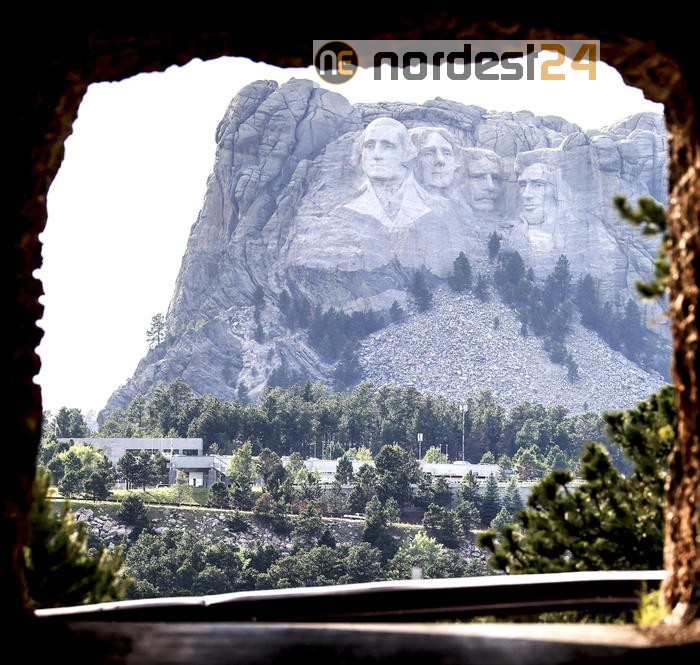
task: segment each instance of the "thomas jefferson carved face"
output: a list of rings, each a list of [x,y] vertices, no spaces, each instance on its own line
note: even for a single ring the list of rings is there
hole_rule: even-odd
[[[544,164],[536,163],[525,168],[518,177],[518,181],[520,189],[522,218],[530,225],[539,225],[544,223],[548,212],[553,210],[556,204],[553,174]]]
[[[438,132],[434,131],[428,133],[419,147],[418,162],[418,180],[429,189],[444,190],[452,184],[458,166],[453,147],[449,141]]]
[[[466,165],[466,176],[464,192],[467,202],[474,211],[493,212],[502,193],[503,177],[501,164],[497,153],[490,154],[485,151],[472,159],[468,159]]]

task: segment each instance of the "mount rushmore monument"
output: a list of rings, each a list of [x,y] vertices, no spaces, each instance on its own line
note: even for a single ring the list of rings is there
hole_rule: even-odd
[[[115,391],[101,415],[127,404],[137,393],[148,394],[157,383],[182,377],[198,394],[210,393],[222,399],[257,398],[274,377],[331,381],[338,360],[310,342],[312,321],[324,312],[375,313],[384,324],[380,333],[364,336],[360,348],[363,378],[391,382],[391,371],[377,374],[376,364],[392,368],[392,339],[420,338],[432,322],[445,316],[467,335],[458,345],[441,338],[439,323],[432,346],[445,351],[425,358],[417,349],[402,376],[423,389],[462,399],[480,390],[494,373],[524,399],[537,396],[517,384],[527,363],[551,366],[545,355],[506,324],[494,332],[494,316],[507,324],[510,311],[495,297],[481,304],[469,293],[452,298],[445,284],[460,251],[468,258],[474,275],[492,276],[495,262],[487,247],[495,231],[501,253],[518,252],[536,281],[544,280],[564,254],[575,282],[587,273],[594,277],[599,299],[621,309],[630,298],[637,299],[635,283],[650,278],[659,242],[621,220],[611,201],[620,193],[634,205],[641,196],[666,204],[667,160],[666,134],[662,116],[643,112],[605,128],[586,131],[560,117],[495,111],[439,97],[421,104],[381,103],[352,105],[342,96],[307,80],[292,79],[283,85],[261,80],[242,89],[231,102],[216,131],[216,157],[200,213],[193,226],[167,315],[167,337],[142,359],[131,379]],[[599,358],[587,367],[588,383],[542,387],[542,394],[572,407],[595,404],[596,393],[610,400],[613,408],[645,397],[664,381],[658,374],[615,355],[604,342],[587,331],[586,349],[596,347]],[[450,380],[449,389],[419,383],[427,365],[443,376],[460,360],[459,349],[477,348],[486,337],[509,358],[507,363]],[[436,295],[432,311],[417,312],[409,288],[418,270]],[[645,323],[663,338],[668,336],[660,304],[638,301]],[[381,360],[372,345],[382,340],[389,345]],[[404,313],[400,320],[389,316],[392,306]],[[598,386],[607,381],[616,387],[607,393]],[[294,319],[289,312],[296,307],[305,311]],[[566,392],[577,394],[577,402],[566,401]],[[459,323],[468,311],[469,326]],[[577,354],[575,334],[569,347]]]

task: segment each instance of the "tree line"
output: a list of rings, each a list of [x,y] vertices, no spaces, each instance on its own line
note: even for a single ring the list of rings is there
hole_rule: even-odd
[[[137,493],[124,499],[117,517],[134,528],[121,566],[122,547],[110,555],[104,550],[87,551],[87,530],[64,509],[59,515],[47,505],[48,472],[39,466],[37,497],[31,525],[32,538],[26,565],[33,599],[39,607],[62,603],[68,588],[54,577],[48,585],[47,567],[57,562],[66,569],[66,579],[81,578],[82,584],[70,586],[75,599],[111,600],[126,595],[137,598],[409,578],[417,566],[425,578],[488,574],[490,570],[508,573],[660,568],[663,548],[663,488],[675,420],[674,389],[668,386],[632,409],[604,414],[606,433],[613,446],[619,447],[630,460],[630,470],[623,475],[614,465],[609,452],[601,442],[588,442],[581,456],[582,484],[573,487],[571,472],[552,470],[531,492],[524,508],[510,486],[500,500],[493,475],[482,487],[467,473],[454,496],[441,480],[419,474],[417,459],[397,444],[384,445],[374,459],[374,466],[364,465],[355,476],[348,458],[337,466],[336,484],[325,499],[316,478],[306,470],[298,453],[285,468],[277,454],[265,448],[254,462],[251,443],[244,444],[233,454],[230,471],[231,487],[211,487],[210,502],[238,508],[226,517],[226,528],[232,534],[249,531],[253,520],[293,539],[292,551],[259,542],[248,545],[215,542],[186,531],[154,532],[145,516],[145,507]],[[348,479],[353,485],[348,499],[350,507],[364,506],[365,516],[359,545],[339,546],[322,518],[324,501],[337,500],[342,494],[337,488]],[[421,527],[413,538],[400,539],[393,528],[407,502],[424,508]],[[475,531],[477,544],[487,553],[487,560],[459,553]],[[251,491],[254,473],[263,479],[262,491],[256,495]],[[251,515],[243,514],[243,506],[252,507]]]
[[[284,388],[267,388],[257,404],[246,404],[240,400],[222,401],[210,395],[196,396],[184,381],[177,379],[169,384],[160,383],[149,398],[138,394],[125,409],[115,409],[100,426],[97,435],[106,437],[202,437],[205,452],[229,453],[246,441],[251,441],[255,453],[266,447],[283,456],[296,452],[305,457],[340,458],[348,448],[367,447],[375,455],[384,444],[396,443],[416,456],[419,452],[418,433],[423,435],[422,454],[435,445],[451,460],[462,460],[463,431],[465,462],[497,462],[505,469],[519,466],[524,479],[540,477],[546,468],[575,468],[584,442],[604,438],[602,417],[594,413],[572,414],[562,407],[551,407],[525,402],[506,410],[489,391],[483,391],[462,403],[418,391],[415,387],[387,386],[380,388],[366,381],[347,392],[335,392],[322,382],[297,384]]]

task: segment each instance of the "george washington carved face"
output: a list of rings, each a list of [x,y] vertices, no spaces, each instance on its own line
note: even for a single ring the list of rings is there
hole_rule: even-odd
[[[370,123],[364,131],[360,139],[360,163],[362,170],[370,180],[384,181],[391,182],[404,180],[409,173],[408,163],[414,158],[416,153],[406,127],[397,121],[389,118],[380,118]]]

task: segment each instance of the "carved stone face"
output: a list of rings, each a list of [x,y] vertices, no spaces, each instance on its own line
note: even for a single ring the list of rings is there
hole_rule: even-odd
[[[623,159],[629,163],[630,171],[643,182],[648,182],[653,179],[655,159],[655,138],[650,132],[646,131],[635,130],[630,134],[628,138],[619,142],[619,149]]]
[[[503,177],[499,163],[494,159],[484,156],[468,163],[466,169],[466,185],[464,190],[467,202],[473,210],[489,212],[493,211],[502,192]]]
[[[421,183],[427,187],[441,189],[447,188],[452,184],[456,170],[458,166],[452,146],[443,136],[436,132],[431,132],[419,148],[418,165],[418,176]]]
[[[544,223],[547,211],[554,209],[556,203],[554,186],[551,174],[543,164],[532,164],[524,169],[518,179],[520,189],[522,217],[529,225],[538,225]]]
[[[616,143],[610,136],[595,136],[591,141],[591,145],[593,149],[594,158],[598,166],[601,171],[616,172],[620,173],[622,160]]]
[[[373,127],[369,125],[364,136],[362,145],[361,162],[362,170],[372,180],[380,180],[384,181],[403,180],[407,174],[407,168],[404,164],[406,153],[399,128],[390,126],[381,125]]]

